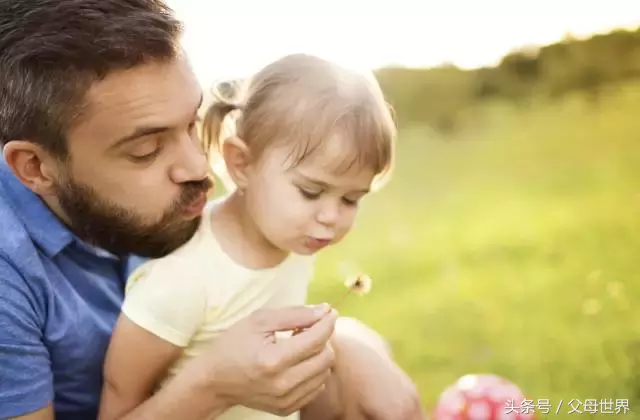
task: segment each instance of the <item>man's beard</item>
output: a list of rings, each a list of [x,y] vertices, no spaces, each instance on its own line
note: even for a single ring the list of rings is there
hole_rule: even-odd
[[[74,180],[68,174],[57,186],[57,195],[60,207],[67,217],[71,228],[78,237],[91,244],[119,256],[133,254],[145,257],[157,258],[167,255],[187,242],[195,233],[200,223],[201,217],[186,220],[182,214],[185,206],[193,202],[199,194],[206,193],[213,185],[209,179],[184,183],[180,196],[165,212],[159,221],[151,224],[147,223],[135,212],[124,208],[103,198],[91,187]]]

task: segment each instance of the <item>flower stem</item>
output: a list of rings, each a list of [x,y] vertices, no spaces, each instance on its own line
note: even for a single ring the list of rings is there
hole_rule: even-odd
[[[332,307],[337,308],[345,299],[350,293],[352,290],[353,289],[349,288],[347,290],[340,298],[337,302],[336,304],[332,305]]]
[[[346,298],[351,292],[353,290],[349,287],[346,292],[340,297],[336,304],[332,305],[333,308],[337,308]],[[294,336],[302,332],[304,330],[301,328],[295,328],[292,332],[292,336]]]

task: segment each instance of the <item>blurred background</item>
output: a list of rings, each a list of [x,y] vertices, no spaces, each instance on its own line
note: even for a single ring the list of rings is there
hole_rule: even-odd
[[[371,276],[375,286],[367,297],[350,296],[340,308],[343,315],[358,317],[384,335],[392,345],[399,363],[417,383],[425,407],[431,411],[443,389],[467,373],[495,373],[513,381],[532,399],[549,399],[552,404],[573,399],[628,399],[631,419],[640,411],[640,310],[634,303],[640,301],[640,4],[638,0],[580,1],[564,0],[460,2],[358,1],[286,2],[169,0],[187,27],[184,43],[204,88],[219,78],[244,78],[268,62],[288,53],[308,52],[357,68],[374,70],[399,119],[398,167],[389,185],[363,202],[356,228],[345,242],[321,254],[309,301],[336,301],[342,294],[344,277],[362,270]],[[573,417],[564,408],[559,417]]]

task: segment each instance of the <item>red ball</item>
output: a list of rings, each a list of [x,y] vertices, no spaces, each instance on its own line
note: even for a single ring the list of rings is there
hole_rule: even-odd
[[[439,399],[433,414],[433,420],[530,420],[535,419],[535,404],[532,400],[527,398],[518,386],[506,379],[492,374],[464,375],[455,383],[444,390]]]

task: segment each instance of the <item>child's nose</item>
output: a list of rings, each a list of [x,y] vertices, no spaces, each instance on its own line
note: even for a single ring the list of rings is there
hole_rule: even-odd
[[[321,224],[327,226],[332,226],[336,224],[339,219],[340,215],[340,204],[333,201],[333,200],[329,200],[323,204],[317,214],[317,221]]]

